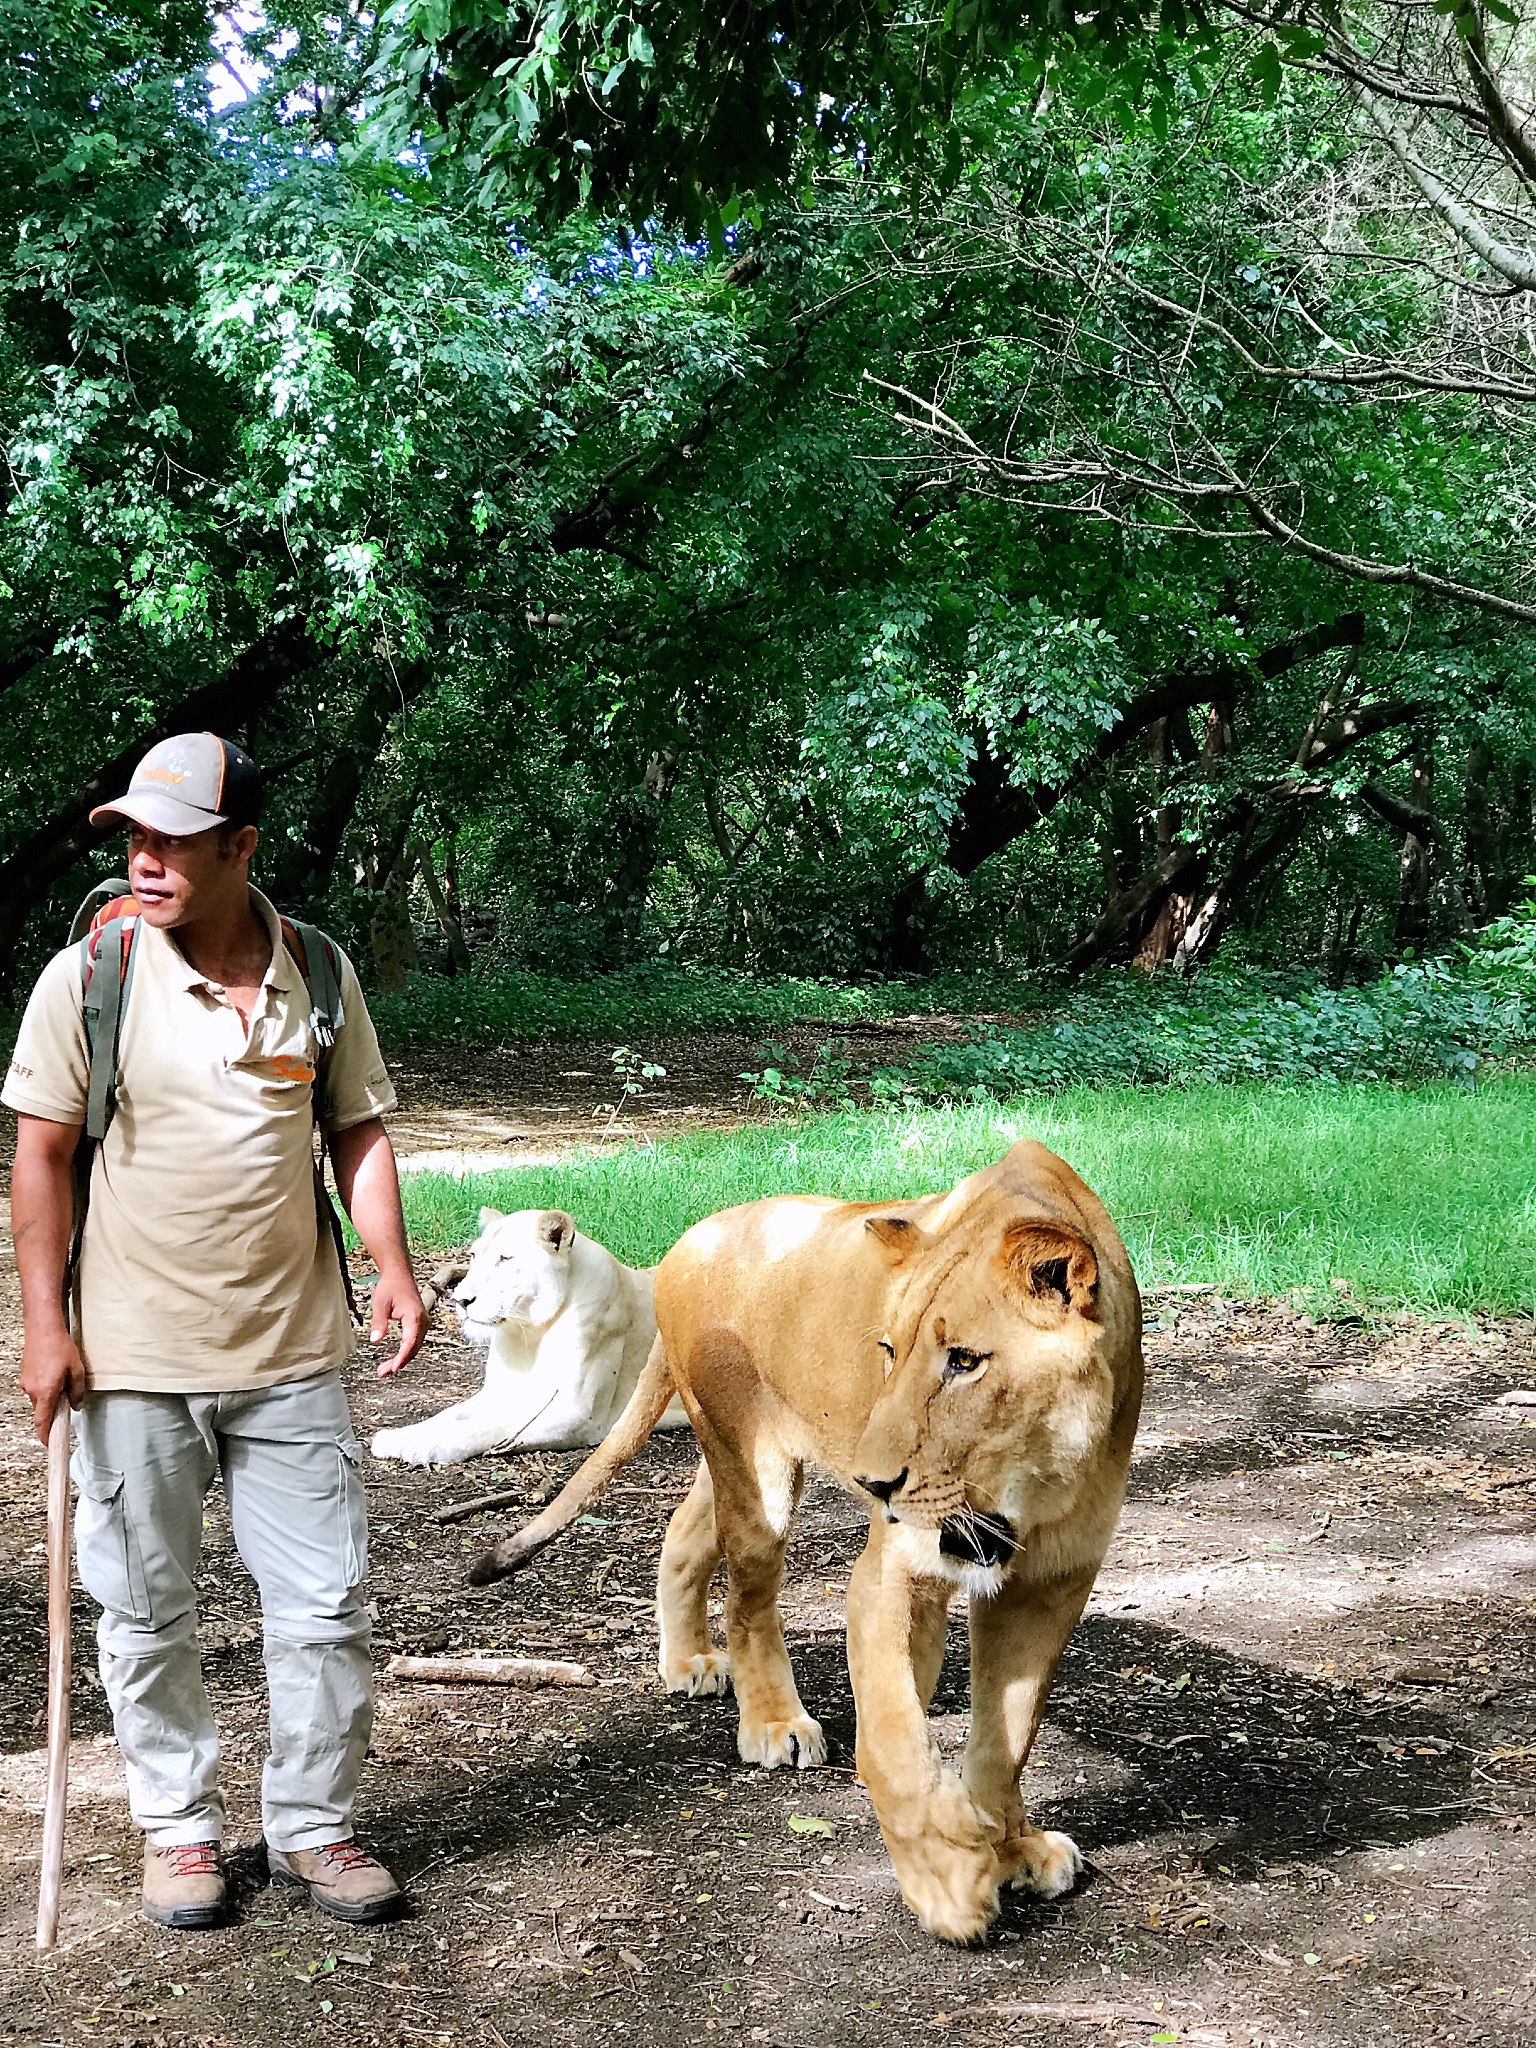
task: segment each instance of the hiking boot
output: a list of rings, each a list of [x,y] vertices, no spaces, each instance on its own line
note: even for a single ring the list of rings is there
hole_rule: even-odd
[[[214,1840],[160,1847],[145,1841],[142,1907],[146,1918],[164,1927],[185,1930],[207,1929],[220,1924],[225,1917],[226,1887],[219,1863],[219,1844]]]
[[[330,1916],[349,1923],[372,1923],[395,1917],[405,1906],[404,1896],[386,1868],[348,1839],[317,1848],[282,1852],[268,1844],[266,1851],[269,1874],[274,1885],[307,1887],[314,1905]]]

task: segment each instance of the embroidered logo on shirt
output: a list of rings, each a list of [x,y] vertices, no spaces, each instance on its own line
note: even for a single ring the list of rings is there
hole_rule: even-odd
[[[268,1063],[278,1078],[294,1083],[312,1082],[315,1077],[315,1068],[302,1059],[292,1056],[274,1056]]]

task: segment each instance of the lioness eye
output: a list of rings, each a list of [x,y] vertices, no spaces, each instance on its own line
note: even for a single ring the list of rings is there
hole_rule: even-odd
[[[878,1347],[890,1358],[894,1358],[894,1348],[891,1342],[883,1338],[877,1339]]]
[[[946,1380],[972,1373],[986,1363],[992,1354],[979,1354],[963,1347],[953,1346],[948,1349],[943,1375]]]

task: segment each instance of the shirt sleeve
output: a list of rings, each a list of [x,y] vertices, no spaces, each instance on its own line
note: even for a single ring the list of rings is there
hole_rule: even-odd
[[[384,1065],[374,1027],[354,967],[339,950],[343,1019],[327,1061],[325,1127],[337,1132],[367,1120],[389,1114],[397,1108],[397,1096]]]
[[[77,945],[56,954],[39,977],[26,1006],[0,1099],[13,1111],[68,1125],[84,1124],[89,1090],[89,1057],[83,1010],[80,953]]]

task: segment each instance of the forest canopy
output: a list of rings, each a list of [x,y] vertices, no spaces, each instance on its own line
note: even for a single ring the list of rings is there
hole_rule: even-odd
[[[412,971],[585,970],[649,958],[852,976],[955,967],[1304,961],[1338,977],[1468,935],[1516,902],[1532,852],[1536,211],[1530,32],[1501,6],[1293,8],[1278,27],[1237,5],[1187,15],[947,9],[927,43],[902,9],[510,8],[410,0],[380,15],[274,4],[254,24],[194,7],[25,1],[6,9],[0,121],[0,417],[4,417],[0,933],[11,982],[60,939],[75,897],[114,860],[85,816],[157,734],[210,725],[250,746],[270,774],[260,879],[284,908],[326,922],[387,988]]]

